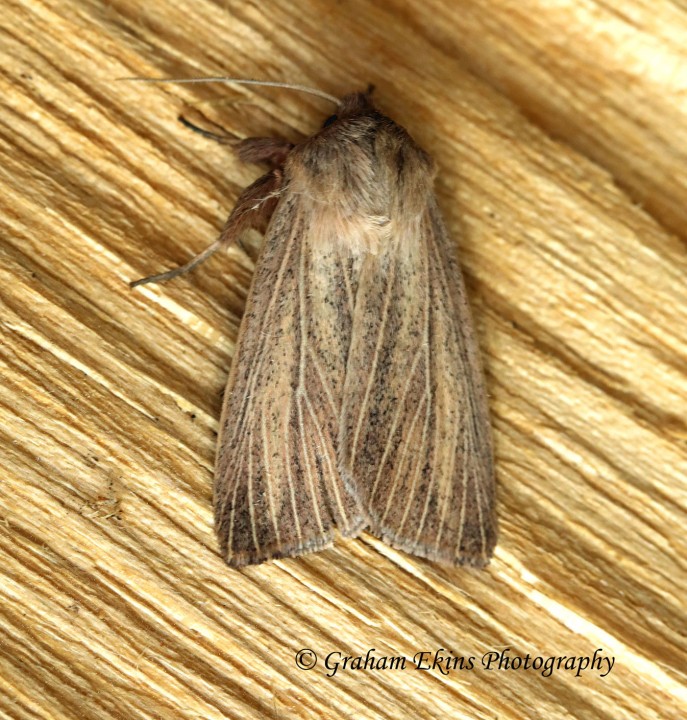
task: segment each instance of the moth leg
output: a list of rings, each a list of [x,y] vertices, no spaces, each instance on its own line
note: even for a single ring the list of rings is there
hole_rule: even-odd
[[[254,137],[238,140],[233,136],[213,132],[205,129],[191,122],[184,115],[179,115],[178,120],[186,127],[199,134],[220,144],[232,145],[237,155],[242,162],[254,164],[267,163],[273,167],[282,167],[294,144],[280,137]]]
[[[276,137],[254,137],[247,138],[237,143],[234,149],[237,155],[242,162],[249,163],[267,163],[274,167],[283,167],[287,157],[293,148],[294,144],[282,138]]]
[[[217,133],[207,130],[191,122],[184,115],[179,115],[178,120],[186,127],[200,135],[221,144],[235,145],[237,142],[236,138],[230,135]]]
[[[130,283],[130,287],[169,280],[190,271],[207,259],[223,246],[228,246],[237,241],[241,233],[250,228],[264,230],[277,204],[283,182],[283,171],[279,168],[275,168],[264,175],[243,190],[238,199],[217,240],[187,263],[179,267],[163,273],[140,279]]]
[[[284,175],[281,168],[274,168],[259,178],[243,191],[225,224],[216,243],[220,245],[229,245],[238,240],[239,235],[250,228],[254,228],[264,232],[278,202],[281,192]]]

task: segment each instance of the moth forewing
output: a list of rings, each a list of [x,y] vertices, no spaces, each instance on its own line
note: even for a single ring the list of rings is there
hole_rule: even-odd
[[[363,499],[373,533],[392,545],[414,554],[449,563],[485,565],[495,544],[493,460],[486,397],[477,348],[461,275],[431,189],[432,167],[423,161],[423,153],[407,135],[403,145],[380,141],[378,145],[392,150],[376,158],[387,176],[397,175],[388,205],[393,232],[378,254],[365,256],[360,274],[346,374],[339,445],[340,463],[345,477],[351,477]],[[379,134],[388,132],[388,125],[380,125]]]
[[[234,362],[225,393],[218,444],[214,496],[216,527],[222,551],[229,564],[240,565],[317,550],[331,543],[335,524],[343,535],[355,535],[363,523],[357,494],[343,483],[338,470],[335,447],[347,349],[350,335],[350,311],[345,288],[351,284],[346,264],[334,254],[325,254],[313,247],[302,198],[286,192],[273,215],[255,273],[239,335]]]

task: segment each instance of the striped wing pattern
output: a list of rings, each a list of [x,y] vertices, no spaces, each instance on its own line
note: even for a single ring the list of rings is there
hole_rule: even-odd
[[[416,555],[453,564],[485,565],[495,544],[493,459],[485,387],[462,278],[432,191],[433,163],[402,128],[370,108],[364,95],[346,96],[365,110],[325,128],[292,150],[284,167],[285,187],[269,226],[252,285],[224,401],[218,445],[214,498],[217,531],[222,551],[230,565],[242,565],[319,549],[331,543],[335,526],[345,536],[354,536],[365,526],[388,543]]]
[[[229,563],[237,566],[320,549],[332,542],[334,524],[343,535],[355,535],[364,523],[357,492],[343,482],[337,466],[336,443],[355,291],[353,262],[312,248],[297,196],[284,199],[273,216],[252,286],[236,349],[238,362],[234,362],[226,390],[220,429],[214,493],[216,527],[222,552]]]
[[[396,236],[381,255],[367,257],[361,269],[347,369],[339,444],[340,466],[344,476],[354,481],[369,517],[372,532],[392,545],[411,553],[453,564],[485,565],[495,544],[492,452],[485,390],[462,279],[439,212],[432,200],[421,225],[420,236],[406,243]]]

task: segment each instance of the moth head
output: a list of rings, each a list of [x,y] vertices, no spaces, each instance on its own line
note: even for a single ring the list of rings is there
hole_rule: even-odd
[[[347,94],[340,101],[336,112],[328,117],[323,123],[322,128],[328,127],[339,120],[344,120],[349,118],[372,113],[376,110],[371,97],[374,88],[371,84],[366,91]]]

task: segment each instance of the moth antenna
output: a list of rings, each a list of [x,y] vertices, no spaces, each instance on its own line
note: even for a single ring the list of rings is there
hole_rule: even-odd
[[[300,84],[291,83],[276,81],[268,81],[229,77],[210,77],[188,78],[155,78],[133,77],[117,78],[121,81],[127,81],[151,83],[167,83],[184,84],[214,82],[219,82],[229,84],[237,84],[284,88],[307,93],[327,100],[338,106],[342,102],[338,98],[323,91]]]

